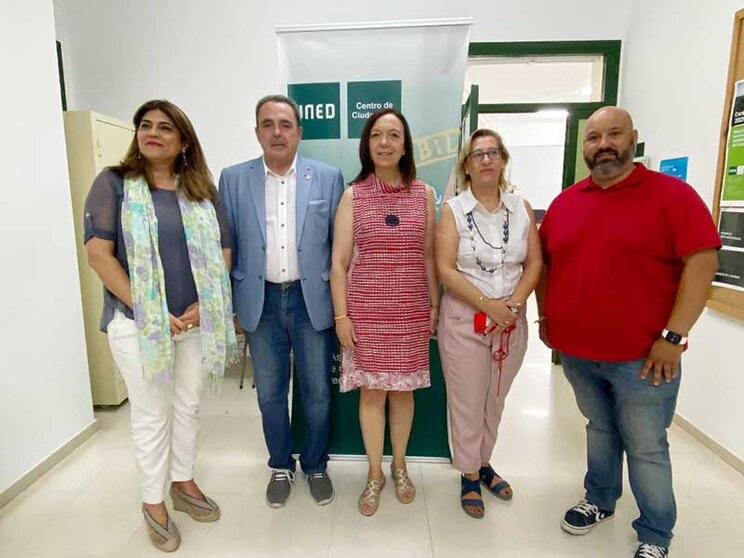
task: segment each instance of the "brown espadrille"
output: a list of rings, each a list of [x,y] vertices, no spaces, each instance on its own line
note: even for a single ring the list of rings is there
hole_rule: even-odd
[[[151,517],[147,510],[143,505],[142,509],[144,518],[146,522],[149,537],[153,545],[159,550],[165,552],[173,552],[179,548],[181,540],[180,532],[169,516],[167,519],[167,528],[164,527]]]
[[[174,486],[171,486],[170,492],[175,510],[189,514],[195,521],[202,522],[212,522],[217,521],[220,517],[220,508],[212,499],[205,495],[203,500],[190,496]]]

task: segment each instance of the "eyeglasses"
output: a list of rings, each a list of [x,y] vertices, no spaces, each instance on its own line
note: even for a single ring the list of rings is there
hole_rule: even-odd
[[[487,155],[490,160],[494,160],[500,157],[502,152],[501,148],[492,148],[485,151],[481,150],[477,150],[470,153],[468,157],[478,163],[482,162]]]

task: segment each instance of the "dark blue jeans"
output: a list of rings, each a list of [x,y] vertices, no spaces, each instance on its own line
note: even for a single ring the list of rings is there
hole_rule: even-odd
[[[264,307],[257,329],[246,334],[251,356],[265,440],[269,453],[268,467],[295,471],[296,465],[292,453],[292,439],[288,407],[288,396],[290,376],[290,350],[293,351],[306,428],[305,445],[300,454],[301,470],[307,474],[326,471],[328,458],[327,449],[330,409],[330,379],[333,332],[332,328],[317,332],[310,322],[299,281],[286,285],[266,283]]]
[[[629,479],[641,516],[632,523],[640,542],[669,547],[676,518],[676,507],[672,484],[672,471],[667,438],[667,430],[673,418],[680,381],[680,373],[669,384],[662,380],[658,387],[653,387],[651,373],[644,381],[638,376],[646,359],[621,362],[602,362],[583,359],[561,354],[564,372],[574,390],[579,409],[589,421],[587,427],[587,454],[588,470],[585,478],[586,500],[605,510],[613,510],[622,493],[623,451],[627,456]]]

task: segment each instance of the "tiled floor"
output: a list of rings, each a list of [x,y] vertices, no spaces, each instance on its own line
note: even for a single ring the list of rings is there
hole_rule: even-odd
[[[220,398],[207,398],[203,406],[197,481],[222,506],[223,518],[215,524],[198,524],[178,512],[174,516],[184,540],[177,554],[181,558],[269,556],[342,557],[442,557],[479,556],[521,558],[574,557],[631,557],[637,544],[630,523],[638,514],[629,488],[619,504],[616,517],[585,537],[572,537],[560,531],[559,520],[566,508],[581,498],[585,455],[584,425],[560,368],[549,366],[549,352],[533,337],[526,363],[509,398],[494,462],[514,486],[515,496],[510,504],[486,497],[487,516],[480,522],[469,518],[460,510],[458,474],[447,465],[411,463],[408,467],[419,491],[414,504],[399,505],[390,486],[384,491],[379,512],[369,519],[356,512],[356,501],[367,470],[363,462],[331,462],[329,470],[336,486],[336,500],[326,507],[315,507],[303,479],[296,483],[288,507],[273,511],[265,505],[266,459],[255,395],[249,384],[240,392],[236,374],[226,378]],[[0,558],[102,557],[125,558],[164,556],[149,545],[139,508],[139,483],[128,431],[128,406],[95,413],[102,426],[95,436],[0,511]],[[744,555],[744,478],[675,426],[671,438],[679,516],[672,553],[675,558],[740,557]]]

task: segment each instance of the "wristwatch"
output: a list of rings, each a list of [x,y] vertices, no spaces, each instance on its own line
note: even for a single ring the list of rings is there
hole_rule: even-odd
[[[661,338],[674,345],[684,345],[688,342],[688,338],[679,333],[670,330],[665,328],[661,333]]]

